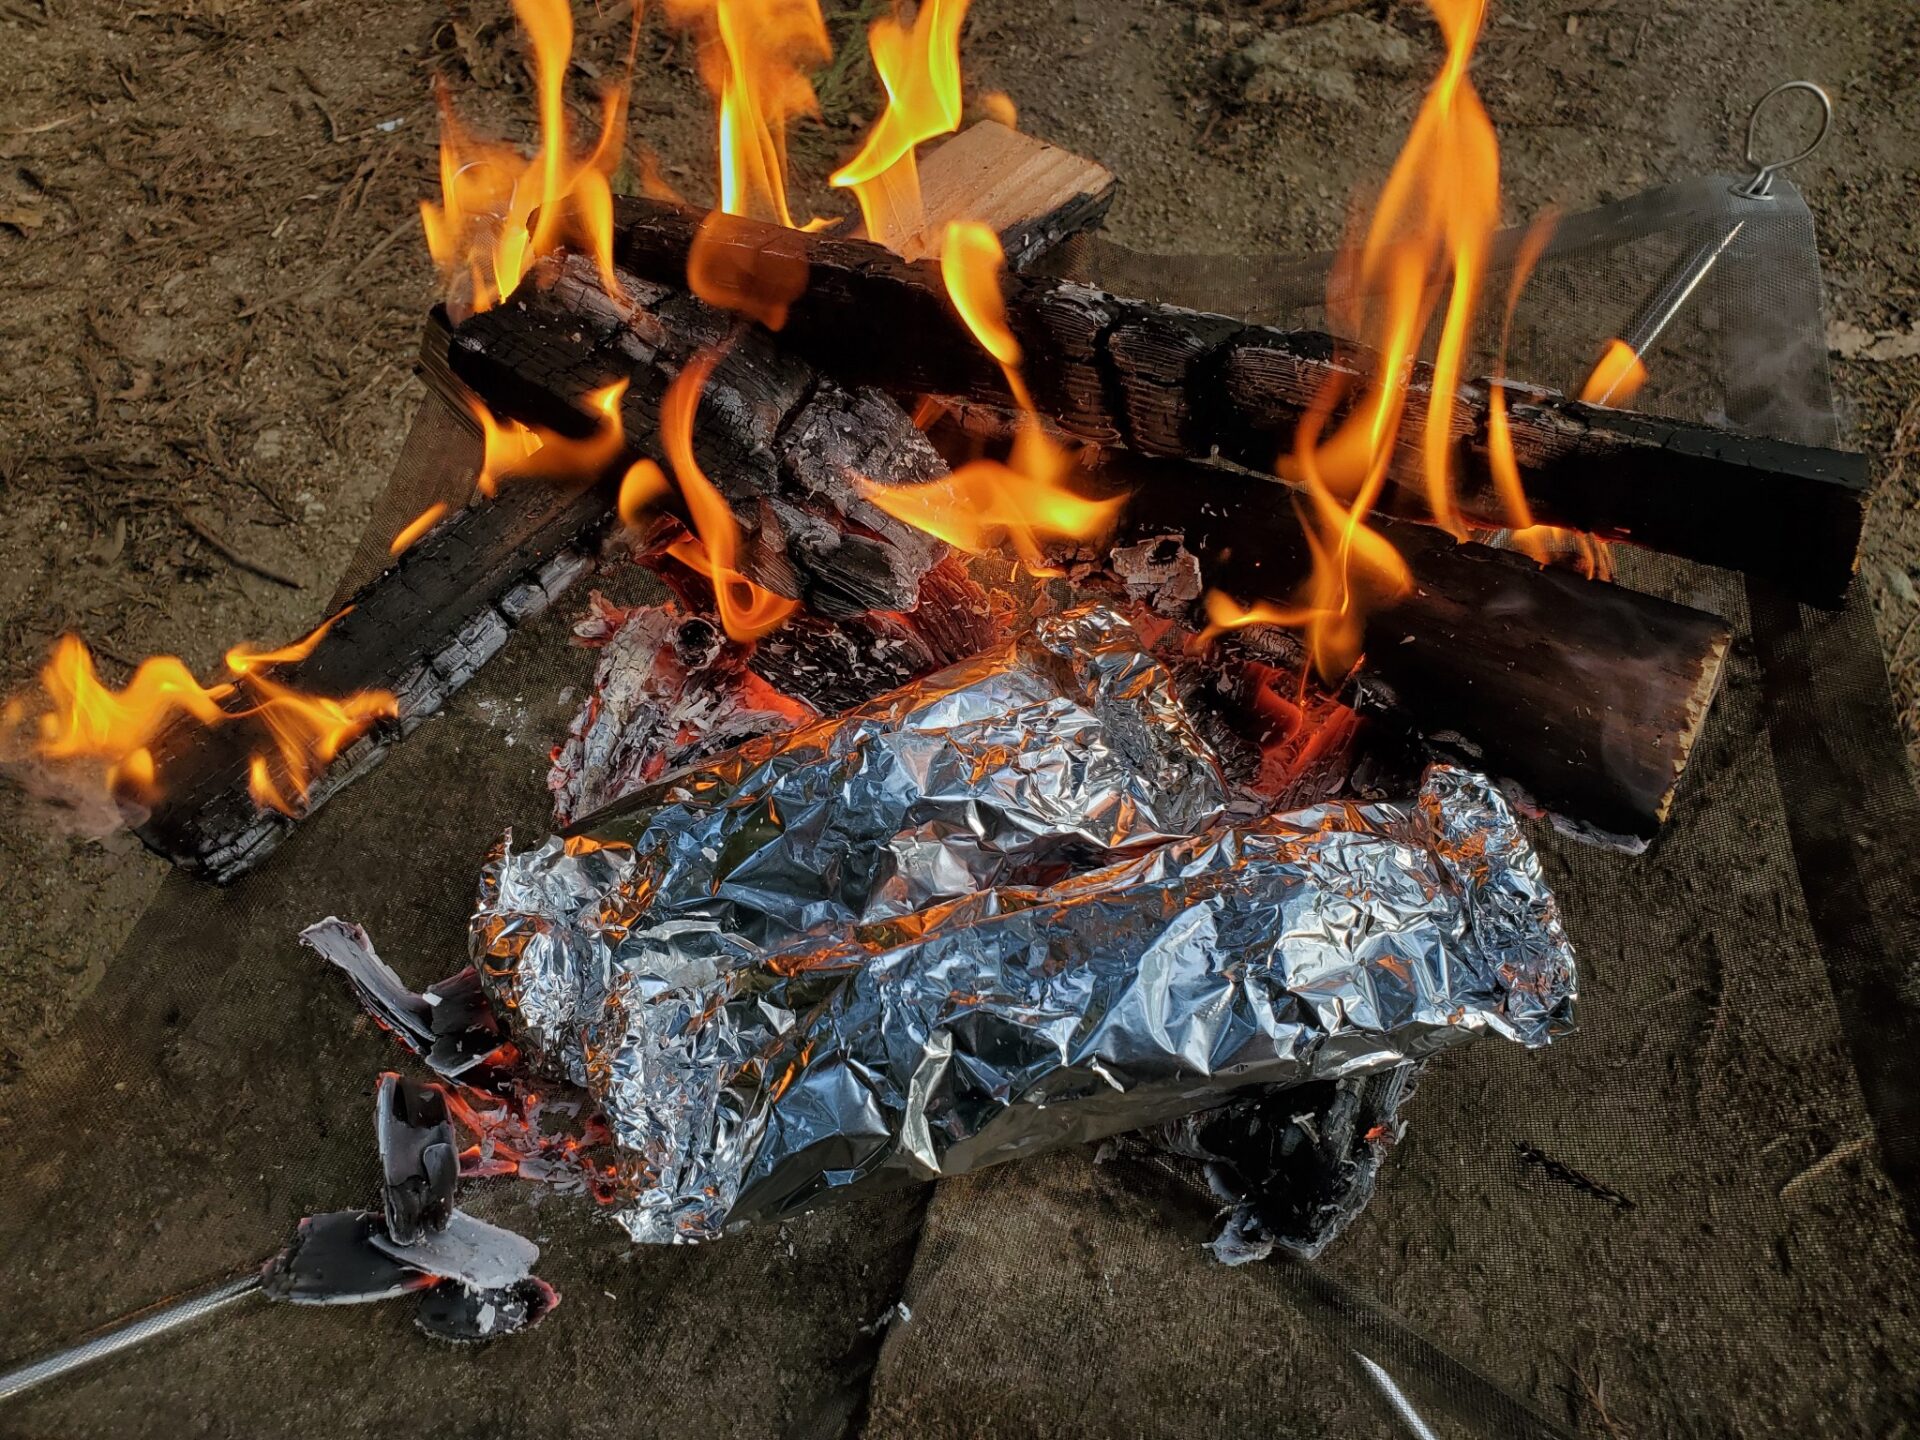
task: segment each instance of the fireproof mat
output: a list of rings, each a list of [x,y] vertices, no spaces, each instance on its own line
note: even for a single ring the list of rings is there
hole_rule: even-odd
[[[1627,1435],[1880,1434],[1917,1405],[1916,1251],[1889,1173],[1913,1153],[1895,1037],[1914,1011],[1897,980],[1912,949],[1909,871],[1914,804],[1862,610],[1820,617],[1748,594],[1737,578],[1631,556],[1626,581],[1725,614],[1740,638],[1668,832],[1638,860],[1581,847],[1533,827],[1582,959],[1581,1032],[1540,1054],[1483,1044],[1429,1066],[1372,1206],[1319,1265],[1217,1266],[1204,1251],[1212,1209],[1181,1176],[1083,1149],[833,1209],[698,1249],[636,1250],[581,1203],[503,1181],[465,1187],[469,1209],[537,1237],[563,1306],[535,1332],[477,1351],[443,1349],[413,1332],[406,1303],[327,1311],[251,1302],[0,1408],[3,1436],[274,1435],[1378,1435],[1395,1425],[1357,1354],[1385,1369],[1442,1435],[1605,1434],[1596,1405]],[[0,1093],[0,1257],[9,1279],[0,1362],[27,1358],[140,1306],[243,1270],[282,1243],[300,1214],[373,1201],[372,1091],[378,1071],[410,1063],[294,935],[329,912],[363,922],[404,978],[419,984],[458,968],[478,861],[503,825],[544,834],[546,753],[590,680],[592,656],[565,643],[585,587],[527,629],[435,720],[295,833],[263,869],[227,891],[170,878],[79,1018]],[[473,455],[470,435],[429,408],[370,532],[368,555]],[[1520,1162],[1522,1141],[1631,1198],[1626,1210]]]

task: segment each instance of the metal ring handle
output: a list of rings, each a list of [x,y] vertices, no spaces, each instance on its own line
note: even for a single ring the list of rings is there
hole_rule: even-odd
[[[1753,175],[1736,193],[1747,198],[1764,198],[1771,194],[1774,176],[1779,172],[1808,158],[1819,149],[1832,127],[1833,103],[1827,91],[1817,83],[1804,80],[1790,80],[1771,89],[1756,102],[1749,115],[1744,155],[1746,162],[1755,167]],[[1818,130],[1802,150],[1787,158],[1775,161],[1762,161],[1755,153],[1758,124],[1762,113],[1770,102],[1789,91],[1803,91],[1815,97],[1821,109],[1821,118]]]

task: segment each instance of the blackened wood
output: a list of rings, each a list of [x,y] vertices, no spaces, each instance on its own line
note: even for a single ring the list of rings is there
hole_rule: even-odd
[[[456,326],[447,351],[451,370],[495,415],[575,436],[589,435],[601,421],[587,397],[611,384],[625,383],[619,406],[628,456],[671,464],[658,422],[670,381],[703,352],[721,355],[702,390],[691,442],[701,469],[729,502],[741,526],[740,570],[767,588],[828,617],[913,607],[921,578],[945,548],[865,499],[861,483],[915,483],[943,471],[938,457],[895,402],[877,390],[845,390],[775,344],[772,337],[681,292],[625,277],[619,294],[605,289],[595,267],[581,256],[543,260],[507,301]]]
[[[1458,545],[1427,527],[1382,521],[1415,576],[1413,593],[1369,616],[1364,654],[1345,695],[1356,708],[1403,723],[1437,750],[1485,769],[1580,834],[1637,847],[1659,831],[1719,683],[1731,632],[1713,615],[1481,545]],[[1288,606],[1312,569],[1306,534],[1284,486],[1210,465],[1106,451],[1087,478],[1090,489],[1131,494],[1112,545],[1089,562],[1145,600],[1163,583],[1173,603],[1194,616],[1194,589],[1218,588],[1240,601],[1268,600]],[[1255,626],[1238,637],[1298,666],[1303,659],[1292,633]],[[1181,551],[1197,560],[1197,585],[1178,562]],[[936,429],[936,440],[964,445],[966,438]]]
[[[614,478],[594,483],[508,485],[497,499],[457,511],[401,555],[387,572],[363,588],[305,659],[272,668],[272,680],[301,691],[336,697],[367,690],[389,690],[399,700],[397,717],[379,722],[337,758],[306,797],[307,811],[381,760],[389,746],[439,709],[505,642],[515,627],[541,612],[588,563],[582,551],[603,523],[612,503]],[[214,727],[184,720],[166,731],[152,749],[164,794],[134,831],[148,847],[192,873],[224,884],[258,863],[292,827],[292,818],[257,806],[247,790],[250,755],[273,752],[270,737],[250,718]]]
[[[1774,579],[1812,603],[1835,604],[1843,597],[1856,562],[1868,480],[1864,456],[1581,404],[1552,392],[1508,384],[1511,433],[1535,519]],[[1011,273],[1003,281],[1010,325],[1023,347],[1027,377],[1042,412],[1082,439],[1159,456],[1225,457],[1259,471],[1272,469],[1308,408],[1335,386],[1351,401],[1364,387],[1361,352],[1322,333],[1286,331],[1112,296],[1076,282]],[[999,367],[971,338],[946,298],[937,263],[905,261],[864,241],[804,236],[808,288],[790,310],[781,343],[845,382],[1005,405],[1009,397]],[[681,275],[698,216],[660,201],[616,201],[616,261],[638,277],[670,281]],[[1502,529],[1508,520],[1494,490],[1488,445],[1489,386],[1478,382],[1460,386],[1451,454],[1463,513],[1476,525]],[[1422,365],[1411,376],[1407,417],[1384,510],[1413,519],[1427,514],[1418,447],[1431,393],[1431,371]],[[759,244],[754,226],[742,225],[724,244]]]

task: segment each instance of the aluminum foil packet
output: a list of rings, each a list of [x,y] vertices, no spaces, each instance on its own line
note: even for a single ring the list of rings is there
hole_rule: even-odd
[[[531,852],[514,852],[510,834],[486,864],[470,944],[484,983],[525,1047],[579,1085],[587,1082],[580,1027],[600,1020],[614,988],[645,974],[672,985],[755,964],[766,953],[807,937],[833,935],[1003,884],[1044,883],[1203,829],[1223,812],[1227,793],[1212,754],[1177,701],[1172,678],[1115,611],[1100,606],[1045,620],[1019,639],[828,720],[757,740],[635,792]]]
[[[1487,1031],[1535,1046],[1570,1026],[1574,962],[1536,861],[1499,794],[1481,776],[1436,768],[1411,805],[1331,805],[1227,827],[1217,769],[1174,698],[1170,680],[1113,612],[1097,609],[1046,621],[1005,652],[941,673],[833,721],[754,744],[635,795],[574,836],[519,854],[504,842],[487,865],[471,938],[481,979],[528,1049],[593,1094],[619,1149],[619,1219],[640,1242],[701,1241],[740,1221],[789,1214],[855,1185],[928,1179],[1193,1113],[1260,1086],[1363,1075]]]

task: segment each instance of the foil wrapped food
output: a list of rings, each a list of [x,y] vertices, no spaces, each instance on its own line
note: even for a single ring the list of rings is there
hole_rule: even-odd
[[[1391,1067],[1484,1032],[1537,1046],[1570,1026],[1574,961],[1535,858],[1502,798],[1482,776],[1435,768],[1408,805],[1327,805],[1242,825],[1226,824],[1219,772],[1175,699],[1170,678],[1116,614],[1101,608],[1047,620],[1009,649],[928,678],[839,718],[752,744],[634,795],[570,836],[521,853],[505,842],[487,864],[471,935],[480,978],[525,1047],[594,1096],[618,1148],[620,1222],[641,1242],[699,1241],[741,1221],[789,1214],[852,1186],[929,1179],[1190,1114],[1260,1086],[1330,1080]]]

